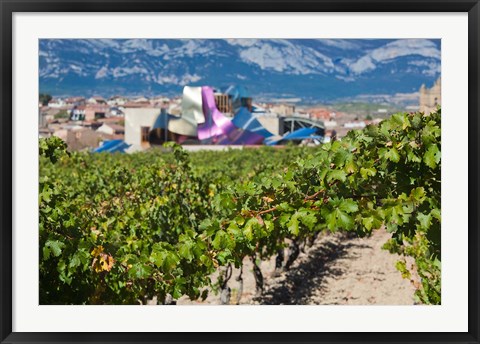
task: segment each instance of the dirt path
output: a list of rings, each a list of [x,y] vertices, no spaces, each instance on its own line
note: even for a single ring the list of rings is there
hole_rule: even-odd
[[[252,263],[248,260],[244,261],[243,280],[243,288],[238,304],[283,304],[304,305],[311,304],[338,305],[342,304],[347,305],[414,305],[414,288],[409,281],[402,278],[400,274],[395,268],[395,263],[399,257],[381,249],[382,245],[389,239],[389,234],[383,230],[378,230],[370,238],[355,238],[339,233],[325,235],[317,239],[311,247],[302,252],[289,270],[278,275],[274,274],[275,259],[261,262],[261,268],[264,278],[265,285],[263,293],[260,297],[255,297],[255,285]],[[240,286],[235,279],[240,272],[234,269],[229,285],[231,289],[231,303],[237,303]],[[204,302],[192,302],[185,298],[178,300],[178,304],[220,304],[220,295],[211,294]]]

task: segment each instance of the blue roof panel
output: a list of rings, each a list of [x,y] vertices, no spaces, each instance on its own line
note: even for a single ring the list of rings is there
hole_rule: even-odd
[[[264,137],[269,137],[274,135],[267,130],[266,130],[260,122],[249,112],[247,108],[241,107],[232,120],[232,123],[237,127],[260,135]]]
[[[126,149],[131,146],[122,140],[110,140],[108,141],[104,141],[104,143],[99,147],[93,150],[94,153],[105,152],[113,153],[114,152],[118,152],[125,153],[125,149]]]
[[[319,140],[323,139],[323,136],[317,135],[312,135],[317,132],[318,128],[302,128],[287,134],[279,139],[274,141],[270,141],[266,140],[265,143],[267,145],[275,145],[282,141],[296,140],[313,139],[319,139]]]

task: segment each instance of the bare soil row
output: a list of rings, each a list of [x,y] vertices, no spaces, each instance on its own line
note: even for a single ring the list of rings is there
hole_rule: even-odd
[[[395,267],[395,263],[401,257],[389,253],[381,248],[390,236],[385,230],[377,230],[370,237],[364,238],[353,237],[343,233],[327,234],[318,237],[311,247],[305,246],[301,251],[298,257],[288,270],[280,272],[275,270],[275,257],[267,261],[260,261],[260,266],[264,281],[264,289],[261,295],[257,294],[252,261],[245,259],[242,275],[243,285],[237,280],[240,273],[239,269],[233,269],[232,276],[227,284],[230,289],[229,304],[258,305],[266,304],[271,305],[411,305],[415,303],[413,296],[415,289],[410,281],[403,279]],[[222,297],[225,301],[225,294],[210,292],[208,298],[204,301],[191,301],[187,298],[180,299],[176,304],[222,304]],[[412,265],[412,260],[407,262]]]

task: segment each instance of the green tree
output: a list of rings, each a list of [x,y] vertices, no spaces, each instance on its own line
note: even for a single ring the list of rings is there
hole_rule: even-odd
[[[69,118],[69,116],[70,116],[68,111],[66,110],[61,110],[61,111],[54,115],[55,120],[56,119],[65,118]]]
[[[44,93],[40,93],[39,96],[39,102],[44,106],[48,105],[49,102],[52,98],[53,97],[49,94]]]

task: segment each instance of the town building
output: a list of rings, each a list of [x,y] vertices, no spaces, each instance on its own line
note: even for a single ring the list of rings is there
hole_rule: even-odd
[[[45,127],[51,122],[55,119],[55,115],[59,113],[61,109],[53,108],[55,109],[50,108],[47,106],[41,106],[43,107],[39,107],[39,126],[40,128]]]
[[[113,106],[121,106],[125,105],[128,101],[128,99],[119,95],[115,95],[115,96],[110,97],[107,102],[108,105]]]
[[[87,101],[88,104],[107,104],[106,100],[102,97],[98,96],[94,96],[90,98]]]
[[[86,101],[84,97],[68,97],[70,98],[66,98],[65,101],[66,104],[72,106],[78,106],[85,105]]]
[[[100,133],[103,133],[109,135],[124,135],[125,131],[124,126],[118,125],[120,124],[108,123],[103,123],[96,131]]]
[[[75,106],[70,112],[70,119],[74,121],[78,121],[85,120],[86,105],[80,105],[79,106]]]
[[[291,104],[275,104],[277,105],[273,105],[270,109],[271,112],[276,113],[283,116],[291,116],[295,114],[295,106]]]
[[[109,106],[105,104],[88,104],[85,108],[85,110],[84,117],[86,121],[93,121],[99,119],[108,117],[110,110]]]
[[[53,108],[61,108],[67,106],[67,104],[63,99],[57,98],[53,98],[55,99],[51,99],[48,103],[48,107]]]
[[[438,78],[434,84],[432,88],[426,88],[424,84],[420,87],[419,94],[419,111],[428,114],[435,111],[440,104],[441,106],[441,78]]]
[[[225,114],[230,114],[233,112],[232,101],[231,97],[227,94],[220,93],[216,93],[214,94],[215,98],[215,101],[219,110],[220,111]]]
[[[124,111],[125,115],[125,142],[134,146],[149,147],[149,134],[155,121],[161,112],[161,108],[145,107],[126,107]]]

